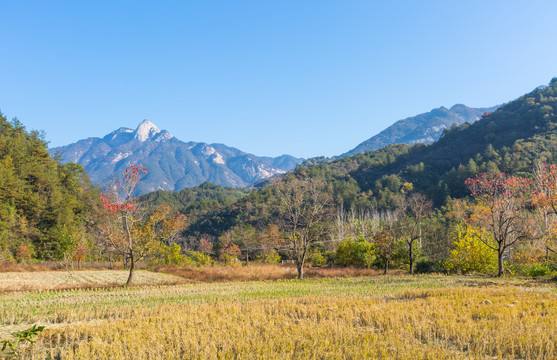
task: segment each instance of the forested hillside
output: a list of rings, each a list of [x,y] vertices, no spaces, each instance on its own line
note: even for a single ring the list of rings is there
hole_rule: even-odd
[[[416,189],[429,195],[437,205],[443,204],[447,196],[460,198],[466,195],[464,181],[475,173],[489,171],[502,172],[530,177],[536,161],[554,163],[557,158],[556,152],[557,144],[557,117],[555,111],[557,107],[557,79],[553,78],[548,87],[537,89],[503,106],[474,124],[465,124],[447,130],[437,142],[428,146],[417,145],[406,155],[398,156],[396,160],[388,164],[376,166],[372,164],[364,164],[349,174],[358,182],[362,190],[376,193],[375,201],[379,206],[388,205],[382,201],[381,192],[384,188],[381,182],[390,177],[394,180],[410,182]]]
[[[150,206],[155,207],[161,205],[166,205],[170,207],[170,212],[174,213],[178,211],[194,217],[200,217],[208,212],[231,204],[251,192],[253,188],[237,188],[225,187],[206,182],[198,186],[184,189],[177,192],[161,190],[143,195],[139,199]]]
[[[84,169],[79,165],[72,163],[64,164],[49,156],[43,134],[36,131],[26,131],[25,127],[16,119],[9,121],[0,113],[0,261],[23,261],[33,258],[46,260],[51,259],[62,259],[72,255],[73,251],[90,241],[89,229],[96,212],[98,204],[98,191],[91,185]]]
[[[332,185],[334,202],[336,207],[368,209],[393,209],[396,195],[405,192],[417,191],[426,194],[438,207],[446,203],[447,198],[461,198],[468,195],[464,180],[480,172],[500,172],[531,177],[535,161],[555,163],[557,159],[557,117],[554,109],[557,109],[557,79],[553,79],[547,87],[537,89],[507,104],[473,124],[468,123],[445,130],[440,140],[430,145],[395,145],[325,163],[301,166],[293,171],[298,178],[310,177],[323,179]],[[257,226],[273,221],[273,203],[277,201],[268,187],[248,195],[224,209],[219,209],[192,224],[189,230],[190,234],[208,233],[216,236],[235,226],[249,224]]]

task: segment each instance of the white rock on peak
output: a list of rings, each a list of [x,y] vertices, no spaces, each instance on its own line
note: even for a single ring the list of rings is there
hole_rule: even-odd
[[[136,139],[140,141],[145,141],[155,135],[159,133],[160,133],[160,129],[159,129],[151,122],[147,120],[143,120],[135,131],[134,139]]]

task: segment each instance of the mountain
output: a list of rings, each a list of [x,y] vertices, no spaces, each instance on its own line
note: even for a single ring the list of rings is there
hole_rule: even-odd
[[[431,110],[430,112],[421,114],[398,121],[378,134],[363,142],[351,150],[338,157],[344,157],[379,149],[385,146],[393,144],[407,144],[411,145],[419,143],[428,144],[433,142],[439,139],[445,129],[449,129],[454,125],[460,125],[466,122],[472,123],[478,120],[486,113],[490,113],[496,110],[498,106],[486,108],[471,108],[461,104],[456,104],[449,109],[442,107]]]
[[[444,132],[438,141],[428,145],[393,144],[377,150],[329,161],[298,166],[292,173],[294,177],[305,178],[310,177],[322,179],[331,185],[335,207],[347,209],[393,209],[396,205],[396,196],[413,191],[426,194],[441,211],[449,198],[462,198],[470,195],[464,180],[482,172],[500,172],[532,178],[535,162],[557,164],[557,78],[553,78],[547,87],[540,87],[506,104],[472,124],[466,123],[451,128]],[[254,191],[230,205],[216,210],[191,223],[188,231],[192,234],[210,234],[217,236],[233,228],[248,225],[261,229],[269,223],[274,222],[272,205],[278,202],[270,185]]]
[[[174,137],[167,130],[161,130],[148,120],[143,120],[136,129],[120,128],[101,138],[91,137],[66,146],[49,149],[52,154],[58,153],[63,162],[74,162],[80,164],[87,170],[92,182],[105,187],[130,164],[141,164],[147,167],[148,172],[138,187],[138,194],[159,190],[179,190],[201,184],[207,181],[214,184],[230,187],[245,187],[278,174],[283,174],[293,168],[303,160],[287,155],[276,157],[259,157],[222,144],[210,144],[194,142],[184,142]]]

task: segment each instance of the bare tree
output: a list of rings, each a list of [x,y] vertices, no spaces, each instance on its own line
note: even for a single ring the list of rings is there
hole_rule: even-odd
[[[414,269],[415,247],[418,240],[421,240],[423,227],[428,225],[423,222],[429,215],[433,206],[432,202],[424,195],[419,193],[414,193],[408,197],[404,196],[399,197],[397,201],[397,211],[400,217],[396,231],[395,230],[396,236],[404,241],[408,247],[409,267],[410,274],[414,274]]]
[[[321,180],[311,178],[303,179],[299,179],[293,176],[288,176],[273,187],[280,202],[279,211],[282,218],[282,227],[289,235],[288,242],[297,266],[298,278],[303,280],[303,268],[310,245],[324,236],[322,223],[329,215],[330,205],[332,200],[331,193],[331,187]]]

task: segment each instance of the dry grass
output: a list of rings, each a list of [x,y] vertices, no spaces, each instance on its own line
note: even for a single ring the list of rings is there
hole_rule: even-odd
[[[99,359],[233,359],[381,359],[464,359],[468,358],[523,359],[557,359],[557,298],[554,285],[523,280],[508,280],[462,277],[424,276],[392,276],[385,277],[266,282],[204,283],[123,289],[81,290],[35,293],[13,293],[0,296],[1,329],[4,333],[26,327],[35,322],[48,326],[34,345],[23,348],[24,358]]]
[[[155,269],[157,271],[179,276],[192,281],[207,282],[243,281],[278,280],[293,279],[297,277],[297,271],[295,265],[263,264],[256,264],[229,266],[220,265],[195,267],[171,266],[162,266]],[[350,277],[373,276],[382,274],[382,271],[378,271],[374,269],[322,267],[323,268],[308,268],[304,269],[304,275],[307,279],[330,278],[345,278]],[[390,274],[400,274],[402,271],[395,270]]]
[[[92,288],[118,286],[122,286],[125,282],[129,273],[124,270],[82,270],[80,271],[51,271],[29,272],[0,272],[0,292],[57,290],[83,288]],[[134,274],[134,284],[139,285],[173,284],[183,282],[183,279],[177,277],[169,274],[156,273],[142,270],[137,270]]]
[[[97,270],[121,270],[125,268],[121,262],[82,262],[78,264],[77,262],[49,261],[44,261],[42,262],[32,263],[26,264],[22,263],[0,262],[0,272],[29,272],[52,271],[64,271],[69,270],[73,271],[90,270],[94,269]],[[139,263],[137,268],[144,268],[147,266],[143,263]]]

